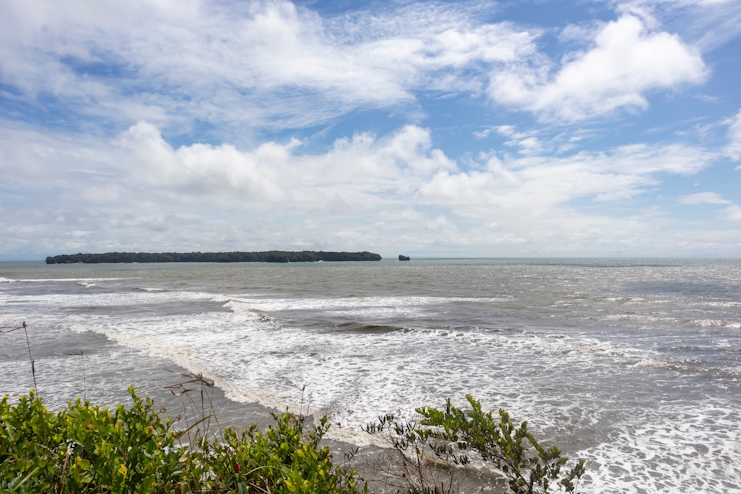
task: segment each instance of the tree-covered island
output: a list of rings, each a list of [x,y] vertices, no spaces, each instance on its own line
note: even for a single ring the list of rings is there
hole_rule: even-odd
[[[226,252],[204,253],[199,252],[183,253],[154,253],[114,252],[99,254],[85,254],[61,255],[46,257],[46,264],[107,263],[155,263],[178,262],[268,262],[277,263],[300,262],[335,261],[379,261],[383,258],[378,254],[365,251],[361,252],[339,252],[307,251],[296,252],[284,251],[266,251],[262,252]]]

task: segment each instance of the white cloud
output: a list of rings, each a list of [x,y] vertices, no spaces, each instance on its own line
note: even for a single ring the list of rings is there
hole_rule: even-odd
[[[631,111],[644,109],[649,105],[644,93],[658,89],[675,89],[684,84],[697,84],[704,81],[708,72],[698,51],[685,43],[676,35],[649,30],[644,21],[633,15],[625,14],[615,21],[606,23],[596,34],[589,50],[568,55],[556,72],[552,73],[548,64],[526,64],[514,65],[507,71],[493,73],[488,91],[493,100],[507,106],[529,110],[546,120],[552,119],[573,121],[610,113],[622,108]]]
[[[619,17],[611,22],[586,23],[561,30],[556,46],[538,28],[493,20],[496,7],[486,3],[397,2],[372,4],[367,10],[328,17],[283,0],[134,0],[127,2],[75,0],[0,1],[0,92],[9,113],[27,108],[44,111],[44,118],[23,114],[45,128],[0,120],[0,251],[90,249],[353,248],[428,246],[435,254],[532,253],[644,252],[645,245],[661,245],[659,231],[666,212],[632,199],[659,186],[668,174],[695,174],[722,156],[741,160],[741,111],[728,121],[728,145],[716,152],[697,146],[675,144],[633,145],[586,152],[572,151],[583,136],[594,146],[601,128],[539,128],[522,121],[506,126],[496,112],[473,113],[470,122],[487,115],[475,138],[497,137],[497,149],[452,147],[464,157],[458,163],[435,144],[431,131],[419,125],[404,125],[385,135],[359,131],[330,142],[321,142],[322,132],[304,140],[259,138],[279,130],[333,121],[332,134],[348,127],[334,117],[349,113],[360,116],[351,126],[379,116],[362,110],[385,108],[395,118],[441,128],[460,120],[426,112],[427,96],[470,95],[473,105],[480,99],[535,114],[542,121],[561,123],[644,109],[652,92],[677,90],[704,81],[709,72],[700,55],[713,24],[695,37],[667,22],[674,7],[638,2],[615,7]],[[711,18],[721,23],[722,37],[739,30],[737,2],[680,0],[680,9],[714,9]],[[720,204],[719,218],[735,219],[739,207],[714,193],[685,196],[679,202]],[[518,251],[482,251],[516,245]],[[557,51],[577,45],[583,49],[564,54]],[[63,133],[62,126],[81,133]]]
[[[443,215],[439,215],[436,219],[431,220],[426,223],[426,229],[431,230],[446,230],[450,229],[454,226],[448,219],[448,218]]]
[[[5,96],[35,102],[51,98],[66,111],[111,120],[123,126],[146,119],[183,133],[191,130],[194,121],[208,122],[224,129],[259,128],[293,128],[317,124],[353,110],[414,104],[418,91],[485,94],[499,104],[536,113],[541,119],[575,121],[624,109],[632,111],[647,108],[646,94],[653,90],[670,90],[704,81],[708,72],[698,51],[675,35],[655,30],[629,12],[612,22],[564,29],[565,38],[589,38],[590,49],[564,55],[560,64],[550,62],[535,44],[542,32],[507,22],[483,22],[475,4],[450,6],[421,2],[326,18],[286,1],[219,2],[215,0],[104,2],[80,0],[41,0],[32,3],[6,2],[0,5],[0,81],[18,90]]]
[[[0,252],[96,249],[246,249],[287,248],[407,250],[424,245],[428,253],[462,255],[500,254],[568,254],[636,252],[646,246],[639,241],[655,229],[658,213],[613,214],[614,207],[634,209],[629,200],[658,184],[666,174],[694,174],[718,157],[705,149],[676,145],[636,145],[619,147],[604,153],[577,153],[563,157],[524,156],[501,159],[491,156],[468,172],[435,147],[430,130],[408,125],[384,137],[363,132],[335,141],[325,153],[306,153],[297,141],[269,142],[244,150],[228,144],[214,145],[198,143],[172,148],[153,124],[140,122],[115,139],[76,141],[69,136],[6,128],[0,132],[0,186],[43,199],[31,208],[20,208],[4,199],[0,227],[6,234],[0,244]],[[578,201],[589,201],[590,208],[574,207]],[[17,166],[18,158],[32,166]],[[512,136],[517,129],[502,129]]]
[[[615,1],[614,4],[617,8],[628,12],[635,11],[651,12],[655,15],[660,15],[695,46],[706,52],[719,48],[741,33],[741,4],[736,0],[630,0],[629,2]]]
[[[380,139],[369,133],[359,133],[349,138],[337,139],[325,154],[297,154],[301,143],[294,139],[286,143],[267,142],[244,152],[229,144],[215,145],[199,143],[174,148],[164,140],[158,128],[151,123],[139,122],[111,141],[79,139],[66,135],[52,136],[45,132],[27,129],[0,128],[0,184],[10,187],[57,188],[67,191],[65,198],[87,200],[96,204],[115,201],[117,197],[128,196],[130,200],[201,201],[252,203],[307,207],[336,206],[340,200],[352,204],[377,204],[373,197],[403,196],[414,190],[419,181],[443,170],[454,171],[458,168],[441,150],[434,148],[429,130],[410,124]]]
[[[703,192],[684,196],[682,196],[679,200],[680,203],[693,205],[705,203],[710,204],[731,204],[731,201],[724,199],[719,195],[715,193],[709,192]]]
[[[720,213],[720,217],[734,221],[741,221],[741,206],[735,204],[731,201],[725,199],[716,193],[708,192],[703,192],[684,196],[679,199],[680,203],[693,205],[702,204],[727,205]]]
[[[526,132],[517,132],[515,125],[500,125],[487,128],[481,131],[472,133],[476,139],[483,139],[489,136],[491,132],[495,132],[500,135],[509,138],[503,145],[511,147],[519,147],[518,152],[524,155],[534,155],[541,154],[546,148],[545,144],[536,136],[536,132],[532,131]]]
[[[734,221],[741,221],[741,206],[734,204],[725,208],[724,212],[727,218]]]
[[[134,181],[153,188],[174,190],[190,195],[216,195],[221,197],[238,193],[240,199],[274,201],[284,198],[284,193],[276,183],[275,167],[286,161],[291,151],[298,143],[294,141],[282,146],[271,142],[260,146],[252,152],[244,153],[227,144],[216,146],[205,144],[195,144],[174,149],[165,142],[156,126],[142,121],[126,131],[118,142],[122,152],[120,155]]]
[[[462,208],[474,206],[485,208],[516,208],[528,210],[540,214],[574,200],[585,198],[604,201],[630,198],[643,192],[646,187],[658,184],[658,176],[664,173],[693,174],[707,166],[717,157],[713,154],[700,149],[676,145],[652,146],[634,145],[617,148],[609,154],[583,152],[564,158],[542,157],[519,158],[502,161],[494,157],[487,164],[487,169],[456,173],[440,172],[420,187],[419,196],[422,200]]]
[[[33,3],[7,2],[0,5],[0,81],[19,89],[21,99],[49,95],[83,113],[126,122],[142,120],[185,126],[193,119],[228,125],[290,127],[314,124],[356,108],[384,107],[414,100],[414,90],[481,91],[482,66],[518,60],[533,52],[536,34],[507,23],[480,23],[465,9],[422,4],[325,19],[289,2],[218,2],[213,0],[108,2],[90,2],[82,0],[42,0]]]
[[[739,110],[734,117],[732,117],[729,121],[728,137],[729,143],[726,148],[727,155],[732,159],[736,161],[741,160],[741,110]]]

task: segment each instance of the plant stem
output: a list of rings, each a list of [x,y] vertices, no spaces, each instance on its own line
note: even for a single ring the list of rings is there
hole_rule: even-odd
[[[27,329],[27,325],[25,321],[23,321],[22,326],[23,327],[27,343],[27,347],[30,361],[31,365],[32,373],[34,384],[34,389],[38,396],[38,391],[35,374],[35,362],[32,357],[30,345],[30,341],[28,335]]]

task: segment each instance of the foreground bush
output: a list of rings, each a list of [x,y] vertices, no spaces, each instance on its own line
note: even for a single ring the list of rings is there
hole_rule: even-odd
[[[325,420],[309,431],[305,430],[303,418],[290,414],[275,416],[277,423],[264,433],[253,427],[240,434],[230,429],[223,431],[223,439],[207,441],[203,438],[191,448],[178,445],[178,434],[173,431],[169,419],[164,421],[154,412],[152,400],[139,398],[130,387],[133,404],[128,408],[120,405],[112,409],[92,405],[79,399],[60,412],[50,413],[34,393],[20,398],[18,404],[11,406],[6,395],[0,402],[0,493],[188,493],[267,492],[276,493],[335,493],[358,492],[352,471],[332,465],[329,448],[320,448],[319,443],[328,428]]]
[[[17,406],[10,405],[6,395],[0,403],[0,489],[13,492],[76,492],[154,492],[172,484],[182,473],[182,463],[169,422],[163,422],[152,410],[152,400],[142,400],[131,391],[134,404],[128,408],[121,405],[112,410],[77,401],[69,404],[66,410],[55,413],[49,412],[34,393],[21,397]]]
[[[319,443],[329,428],[324,417],[318,426],[305,433],[304,418],[288,413],[273,416],[278,422],[264,433],[253,425],[239,434],[231,429],[226,429],[221,440],[206,442],[187,457],[187,477],[184,484],[208,492],[236,492],[242,494],[249,492],[282,493],[353,493],[358,491],[354,472],[346,468],[333,466],[329,447],[320,448]]]
[[[419,422],[397,421],[392,414],[380,417],[378,421],[369,425],[364,429],[371,434],[383,434],[399,456],[403,471],[400,477],[409,492],[429,494],[441,494],[455,491],[454,468],[442,469],[439,463],[431,462],[434,457],[445,465],[465,466],[471,463],[472,458],[476,458],[490,465],[506,479],[510,492],[517,494],[546,494],[555,490],[575,493],[578,483],[585,471],[584,460],[578,460],[569,470],[564,469],[569,459],[560,455],[561,451],[555,446],[548,448],[543,447],[530,432],[526,421],[517,426],[512,421],[508,413],[500,409],[497,417],[490,411],[484,413],[480,402],[467,394],[470,411],[455,407],[448,399],[444,410],[428,407],[415,410],[422,417]]]
[[[0,402],[0,493],[143,493],[204,493],[337,494],[367,492],[367,485],[358,486],[354,470],[333,465],[330,449],[319,444],[329,428],[325,417],[316,426],[307,429],[303,417],[288,413],[273,416],[277,423],[263,432],[254,425],[240,433],[230,429],[221,430],[220,437],[208,439],[197,432],[191,439],[189,431],[210,417],[205,415],[186,431],[174,432],[170,420],[162,420],[149,399],[141,399],[129,388],[133,402],[130,407],[119,405],[112,409],[91,405],[78,399],[60,412],[49,412],[33,391],[11,406],[6,395]],[[417,423],[396,421],[393,416],[385,416],[364,429],[370,434],[385,434],[401,460],[398,464],[388,463],[389,471],[380,473],[399,482],[387,481],[386,486],[401,492],[420,494],[441,494],[459,491],[454,476],[457,466],[467,465],[474,456],[488,463],[506,478],[510,491],[517,494],[548,493],[555,489],[574,493],[577,482],[584,472],[584,461],[578,461],[569,471],[564,468],[568,461],[556,447],[543,448],[527,429],[527,421],[516,427],[506,412],[500,409],[498,417],[481,409],[481,403],[468,396],[470,410],[460,410],[448,401],[444,410],[421,408],[417,410],[422,419]],[[187,433],[191,443],[184,447],[178,440]]]

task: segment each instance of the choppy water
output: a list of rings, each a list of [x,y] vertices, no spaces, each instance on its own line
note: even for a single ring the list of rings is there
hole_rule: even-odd
[[[411,262],[274,264],[46,265],[39,263],[0,263],[0,327],[28,321],[41,391],[54,406],[83,392],[77,350],[85,349],[88,396],[111,403],[125,399],[125,387],[132,382],[145,389],[159,386],[171,363],[212,376],[230,399],[280,408],[299,406],[305,384],[311,409],[343,423],[344,437],[367,442],[358,426],[385,412],[410,414],[415,406],[442,405],[446,396],[461,404],[469,392],[492,408],[504,407],[518,419],[527,419],[539,436],[554,439],[567,455],[588,459],[587,492],[741,492],[741,262],[693,260],[584,260],[416,260]],[[20,394],[32,386],[23,334],[18,331],[0,336],[0,393]]]

